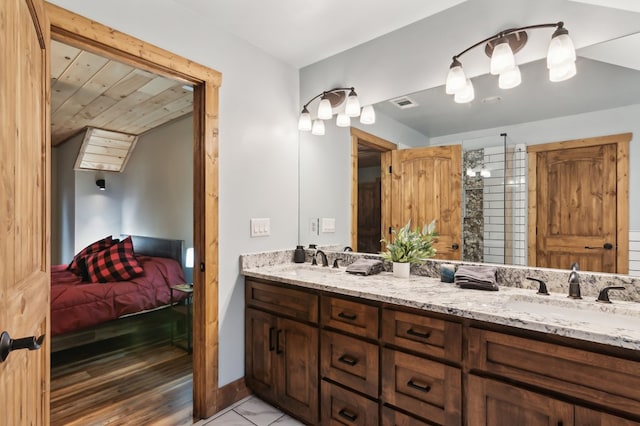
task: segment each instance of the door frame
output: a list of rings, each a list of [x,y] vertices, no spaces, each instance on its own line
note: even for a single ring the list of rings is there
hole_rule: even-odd
[[[369,147],[374,148],[384,153],[398,149],[397,144],[391,142],[356,128],[350,127],[351,149],[352,180],[351,185],[351,246],[354,251],[358,250],[357,244],[358,238],[358,145],[362,144]],[[390,189],[385,184],[385,180],[382,178],[381,190],[381,235],[385,235],[384,230],[389,225],[387,224],[385,228],[385,216],[386,212],[384,210],[385,205],[382,200],[390,196]],[[381,176],[384,168],[384,157],[381,160]]]
[[[616,174],[617,178],[616,211],[616,233],[617,243],[616,274],[627,274],[629,266],[629,143],[632,137],[632,132],[612,135],[579,139],[527,146],[528,158],[528,266],[535,266],[537,261],[536,251],[537,245],[536,237],[537,211],[537,158],[536,153],[540,152],[583,147],[614,144],[617,146]]]
[[[220,395],[218,384],[218,288],[219,284],[218,259],[218,137],[219,89],[222,77],[221,73],[59,7],[45,2],[46,11],[50,22],[51,38],[120,62],[193,85],[194,89],[193,117],[194,185],[194,236],[195,262],[198,266],[194,271],[193,338],[193,418],[208,418],[223,407],[231,395]]]

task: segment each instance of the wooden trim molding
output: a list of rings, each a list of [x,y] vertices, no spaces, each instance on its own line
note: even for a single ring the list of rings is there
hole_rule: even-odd
[[[251,390],[247,386],[244,377],[243,377],[224,386],[218,389],[218,395],[217,397],[220,407],[228,407],[233,404],[248,396],[252,394]]]
[[[357,252],[358,230],[358,145],[361,144],[378,150],[382,153],[398,149],[396,144],[356,128],[350,127],[351,149],[351,164],[352,168],[351,191],[351,247]],[[383,210],[385,205],[385,192],[382,188],[381,201]],[[382,220],[382,229],[385,229],[385,224]],[[383,219],[385,215],[382,213]]]
[[[537,261],[536,256],[536,230],[537,216],[536,212],[537,176],[536,153],[539,152],[601,145],[616,144],[617,148],[617,161],[616,165],[617,183],[617,203],[616,207],[617,237],[616,274],[627,274],[629,266],[629,145],[632,138],[632,132],[612,135],[564,141],[545,144],[527,146],[528,158],[528,261],[529,266],[535,266]]]
[[[194,84],[194,235],[195,263],[200,266],[194,269],[194,295],[193,318],[194,323],[193,382],[193,412],[195,418],[207,418],[224,407],[219,400],[218,377],[218,168],[218,119],[219,113],[218,92],[221,82],[221,73],[71,12],[46,2],[46,11],[51,23],[51,37],[55,39],[120,62],[164,76]]]

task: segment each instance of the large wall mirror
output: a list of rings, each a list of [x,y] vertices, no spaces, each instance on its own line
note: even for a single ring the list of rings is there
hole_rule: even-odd
[[[460,219],[464,232],[463,260],[527,265],[528,176],[527,167],[530,147],[541,144],[626,133],[632,133],[629,151],[629,184],[628,205],[631,212],[640,210],[640,194],[634,190],[634,183],[640,183],[640,170],[633,164],[640,164],[640,147],[636,146],[640,133],[640,62],[634,52],[640,51],[640,32],[578,49],[577,75],[570,80],[559,83],[549,83],[545,59],[521,64],[522,84],[514,89],[502,90],[497,87],[497,77],[488,74],[473,78],[476,99],[468,104],[456,104],[441,86],[396,97],[374,104],[378,118],[376,125],[360,128],[371,134],[382,136],[404,148],[418,147],[420,139],[424,146],[462,144],[463,156],[463,205]],[[330,125],[323,140],[301,134],[300,179],[300,241],[304,244],[311,243],[349,245],[351,241],[351,176],[349,167],[352,156],[349,131]],[[626,231],[634,247],[634,231],[640,230],[640,216],[630,213]],[[379,179],[375,162],[361,169],[360,175],[372,183]],[[322,217],[336,218],[335,232],[322,233]],[[494,186],[495,195],[478,199],[474,194],[487,193],[488,186]],[[369,245],[366,251],[375,252],[378,247]],[[487,215],[503,215],[487,221]],[[398,129],[395,134],[388,129]]]

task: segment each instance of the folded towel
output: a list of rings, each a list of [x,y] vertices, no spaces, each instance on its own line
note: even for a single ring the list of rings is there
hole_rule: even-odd
[[[347,273],[362,275],[373,275],[378,273],[382,271],[383,267],[382,261],[374,259],[358,259],[345,268]]]
[[[454,283],[462,288],[497,291],[499,289],[496,282],[496,276],[497,268],[490,266],[460,266],[456,272],[454,278]]]

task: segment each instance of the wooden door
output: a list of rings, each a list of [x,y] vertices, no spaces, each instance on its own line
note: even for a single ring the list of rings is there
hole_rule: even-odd
[[[381,227],[381,188],[380,179],[375,182],[360,183],[358,186],[358,226],[357,236],[358,240],[357,248],[359,252],[376,253],[380,252],[381,245],[380,241],[381,237],[380,231]]]
[[[319,386],[318,375],[319,363],[318,359],[319,347],[319,336],[318,329],[295,321],[279,318],[275,347],[275,351],[277,358],[278,402],[284,407],[288,409],[298,417],[312,424],[317,424],[319,413]]]
[[[522,425],[533,426],[574,425],[574,406],[570,404],[549,397],[496,381],[475,376],[470,374],[468,378],[467,425],[472,426],[507,426]]]
[[[624,419],[620,417],[598,411],[592,410],[584,407],[576,406],[575,409],[575,424],[582,426],[638,426],[640,423],[630,420]]]
[[[31,336],[49,336],[50,261],[49,256],[49,113],[48,99],[49,85],[49,26],[41,0],[3,0],[0,4],[0,51],[2,55],[0,77],[0,216],[1,231],[0,244],[0,331],[7,331],[13,339]],[[40,350],[29,351],[25,350],[12,351],[0,366],[0,425],[49,425],[49,351],[47,340]]]
[[[275,342],[275,336],[277,325],[277,320],[273,315],[249,308],[246,308],[245,325],[245,349],[247,354],[245,357],[245,378],[247,385],[266,398],[276,399],[276,395]]]
[[[462,154],[461,145],[446,146],[396,150],[391,152],[391,185],[390,202],[391,228],[398,230],[410,220],[412,227],[426,225],[436,218],[436,230],[439,235],[436,245],[438,259],[454,259],[461,260],[462,252],[461,225],[462,221],[461,206],[461,162]]]
[[[530,264],[540,267],[567,269],[576,261],[582,270],[605,272],[627,272],[618,270],[618,177],[617,172],[618,158],[618,148],[616,143],[588,146],[564,147],[553,144],[546,150],[540,146],[530,157],[530,167],[535,167],[534,197],[536,212],[534,220],[535,226],[530,239],[535,238],[535,246],[530,251]]]

